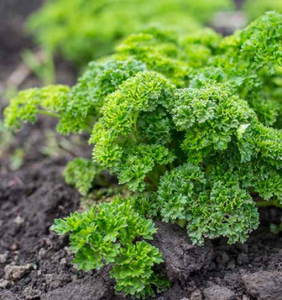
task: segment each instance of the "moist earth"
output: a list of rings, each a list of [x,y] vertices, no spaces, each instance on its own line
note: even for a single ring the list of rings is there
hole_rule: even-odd
[[[41,150],[44,139],[44,129],[55,127],[55,123],[45,118],[40,118],[36,126],[28,125],[18,133],[9,148],[0,159],[0,300],[115,300],[130,299],[114,293],[114,282],[109,276],[110,267],[103,268],[98,271],[83,272],[75,269],[71,263],[73,258],[68,245],[68,236],[60,237],[49,230],[55,218],[61,218],[78,209],[80,197],[78,193],[64,182],[61,173],[71,155],[46,156]],[[171,280],[171,287],[165,292],[156,296],[156,300],[282,300],[282,235],[272,235],[269,229],[271,223],[279,224],[282,219],[282,212],[274,208],[267,208],[260,212],[261,218],[261,225],[250,237],[246,243],[229,246],[224,238],[208,242],[202,248],[192,245],[185,231],[176,225],[171,225],[156,221],[158,230],[152,243],[161,250],[165,262],[157,269]],[[33,47],[31,40],[24,35],[23,22],[27,15],[39,6],[42,1],[30,0],[23,5],[21,0],[1,0],[0,5],[0,94],[9,74],[14,71],[21,62],[20,53],[23,49]],[[17,171],[10,171],[8,153],[19,147],[24,147],[27,140],[31,146],[25,156],[23,166]],[[58,58],[57,67],[59,75],[59,82],[72,84],[76,74],[66,62]],[[30,76],[20,88],[40,85],[38,79]],[[79,153],[86,158],[90,155],[88,150],[80,149]],[[4,107],[4,102],[0,100],[0,107]]]
[[[25,299],[59,300],[100,300],[125,299],[120,295],[116,295],[114,291],[114,282],[109,276],[109,267],[96,271],[84,272],[76,270],[71,263],[73,257],[68,246],[68,237],[60,237],[49,230],[55,218],[64,217],[78,208],[80,198],[77,192],[66,184],[61,176],[61,172],[66,162],[65,159],[35,162],[17,171],[0,175],[0,283],[0,300]],[[163,255],[165,261],[159,271],[167,275],[172,283],[170,289],[153,299],[164,300],[230,300],[241,299],[282,300],[282,237],[271,234],[269,230],[269,222],[279,222],[282,216],[281,211],[274,209],[266,209],[261,215],[261,227],[253,233],[245,244],[227,245],[225,239],[219,239],[206,243],[205,247],[200,247],[192,245],[185,231],[176,225],[155,222],[159,229],[152,243],[159,248]]]

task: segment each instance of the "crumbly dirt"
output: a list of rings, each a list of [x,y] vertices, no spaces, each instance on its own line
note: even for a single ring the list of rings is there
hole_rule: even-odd
[[[60,237],[49,230],[55,218],[67,216],[78,208],[80,198],[77,192],[63,181],[61,173],[66,163],[71,157],[71,153],[50,157],[42,152],[45,128],[55,128],[55,122],[47,118],[40,118],[36,125],[27,125],[17,135],[0,160],[0,300],[115,300],[130,299],[114,293],[114,282],[109,276],[109,267],[96,271],[84,272],[76,270],[71,263],[73,257],[68,246],[68,237]],[[282,300],[282,235],[276,236],[270,233],[269,228],[270,223],[279,223],[282,219],[282,212],[274,208],[261,210],[261,225],[250,237],[246,243],[228,246],[225,239],[218,239],[208,243],[203,247],[193,246],[184,230],[175,225],[170,225],[159,222],[155,223],[159,230],[152,243],[161,250],[165,262],[157,269],[170,278],[171,286],[168,291],[156,296],[154,300]],[[24,48],[34,47],[30,38],[24,35],[23,22],[27,15],[41,4],[42,0],[29,0],[22,4],[22,0],[1,0],[0,5],[0,94],[8,76],[14,71],[21,62],[20,53]],[[16,171],[11,171],[9,153],[20,147],[25,147],[27,140],[30,145],[26,152],[22,167]],[[59,82],[72,84],[76,75],[71,66],[59,58],[57,64]],[[41,82],[31,75],[20,88],[38,86]],[[90,156],[89,149],[71,149],[85,157]],[[0,100],[0,109],[4,107],[4,102]]]
[[[68,247],[68,237],[59,237],[49,230],[54,219],[65,216],[79,207],[79,194],[65,183],[61,176],[61,172],[66,161],[62,159],[52,161],[36,162],[18,171],[0,176],[0,283],[0,299],[6,300],[15,299],[70,300],[74,299],[95,300],[125,299],[120,295],[115,295],[114,288],[114,282],[109,277],[107,268],[96,271],[85,272],[78,271],[71,265],[72,255]],[[166,273],[172,283],[171,289],[155,298],[159,300],[179,300],[183,299],[204,300],[222,300],[249,299],[282,300],[282,237],[272,235],[269,231],[269,221],[278,222],[282,216],[280,211],[273,209],[267,209],[261,216],[262,224],[258,230],[254,232],[245,244],[227,245],[226,240],[222,239],[207,243],[204,247],[192,246],[185,231],[177,226],[157,222],[158,231],[153,242],[163,254],[165,262],[161,267],[161,272]]]

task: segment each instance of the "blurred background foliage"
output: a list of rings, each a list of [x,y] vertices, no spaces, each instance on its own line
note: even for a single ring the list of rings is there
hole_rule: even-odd
[[[156,25],[176,30],[180,33],[185,33],[193,31],[210,22],[217,11],[233,10],[235,5],[232,0],[122,0],[97,0],[93,1],[81,0],[49,0],[36,12],[30,18],[27,25],[29,31],[35,35],[37,41],[44,49],[52,52],[58,50],[66,58],[82,66],[89,61],[111,53],[118,42],[131,33],[140,31],[149,26]]]
[[[274,10],[278,12],[282,13],[282,0],[246,0],[244,1],[243,2],[243,12],[244,10],[248,17],[248,20],[252,20],[260,16],[265,12]]]
[[[80,67],[84,66],[90,61],[112,53],[118,42],[130,34],[143,30],[147,27],[158,26],[175,30],[180,34],[194,31],[206,25],[210,25],[219,18],[229,19],[232,23],[237,22],[229,15],[219,15],[218,12],[232,12],[241,7],[241,13],[246,21],[251,21],[267,11],[274,10],[282,13],[282,0],[186,0],[97,0],[93,1],[81,0],[47,0],[38,11],[32,14],[27,23],[27,29],[35,38],[38,44],[48,53],[58,52],[64,57]]]

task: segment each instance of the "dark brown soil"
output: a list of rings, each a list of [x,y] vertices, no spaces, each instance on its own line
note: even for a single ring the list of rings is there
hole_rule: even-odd
[[[114,293],[114,281],[109,278],[108,268],[86,273],[77,270],[71,265],[72,255],[68,247],[68,237],[59,237],[48,229],[55,218],[66,216],[77,209],[79,204],[79,194],[66,184],[60,174],[71,154],[60,155],[56,158],[48,156],[41,151],[44,140],[44,129],[54,128],[55,123],[47,118],[41,118],[36,126],[28,125],[18,134],[9,147],[10,152],[19,147],[23,147],[27,140],[31,145],[25,156],[23,166],[17,171],[10,171],[8,153],[0,158],[0,300],[117,300],[128,299]],[[161,251],[165,261],[159,271],[166,273],[172,283],[169,290],[154,299],[159,300],[282,300],[282,236],[274,236],[269,232],[269,223],[279,223],[282,218],[282,211],[270,208],[261,212],[261,227],[254,232],[246,243],[228,246],[223,238],[210,242],[201,248],[191,245],[185,231],[178,227],[157,222],[159,230],[153,242]],[[25,36],[22,25],[24,18],[43,1],[36,0],[7,0],[0,0],[0,88],[5,85],[6,79],[17,67],[20,62],[20,51],[27,47],[33,47],[31,40]],[[58,60],[59,81],[72,84],[75,77],[73,70],[63,60]],[[30,76],[21,88],[39,85],[37,78]],[[79,149],[83,156],[89,156],[89,149]]]
[[[109,277],[107,268],[86,273],[77,270],[71,266],[72,255],[68,249],[68,237],[59,237],[48,230],[55,218],[62,217],[67,215],[78,208],[79,196],[74,190],[65,184],[61,176],[61,171],[66,161],[62,159],[55,161],[35,162],[21,170],[0,176],[0,276],[1,280],[0,299],[15,299],[70,300],[74,299],[97,300],[116,300],[125,298],[114,293],[114,283]],[[240,299],[267,299],[271,300],[282,299],[282,280],[278,280],[282,273],[282,237],[273,236],[269,231],[269,221],[278,222],[282,216],[281,212],[274,209],[267,209],[262,216],[262,226],[252,234],[246,244],[240,245],[227,246],[225,240],[221,239],[207,243],[205,247],[198,247],[191,245],[186,232],[178,227],[160,223],[156,224],[159,229],[153,242],[161,251],[165,260],[162,270],[170,278],[172,285],[168,291],[156,298],[160,300],[201,299],[225,300]]]

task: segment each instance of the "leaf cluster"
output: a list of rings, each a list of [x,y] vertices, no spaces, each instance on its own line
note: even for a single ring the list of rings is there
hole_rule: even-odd
[[[127,183],[131,190],[136,191],[153,190],[157,194],[155,202],[160,202],[158,213],[166,221],[186,220],[189,235],[195,243],[203,243],[204,238],[227,236],[230,243],[245,240],[249,232],[258,226],[258,216],[255,204],[249,193],[258,193],[266,200],[276,197],[281,201],[279,184],[281,175],[281,134],[278,123],[281,105],[273,95],[278,89],[269,90],[269,84],[277,74],[276,69],[281,63],[281,33],[282,19],[280,14],[268,13],[241,31],[229,37],[220,39],[217,35],[206,32],[200,38],[190,37],[177,41],[168,39],[156,31],[133,36],[126,40],[119,49],[123,55],[127,53],[136,59],[146,63],[148,70],[137,74],[120,85],[118,89],[107,97],[101,109],[101,116],[95,125],[90,141],[94,143],[93,158],[116,174],[122,184]],[[192,65],[189,60],[188,48],[199,44],[210,53],[204,64]],[[190,169],[190,165],[200,169],[205,182],[196,188],[195,184],[201,182],[199,176],[195,179],[175,174],[176,170],[181,170]],[[158,39],[159,43],[156,52],[164,72],[157,63],[147,63],[148,58],[155,51],[150,49]],[[168,73],[165,67],[176,66],[178,62],[187,69],[182,82],[176,80],[181,71],[171,68],[172,73]],[[268,100],[274,105],[265,105],[264,93],[268,95]],[[268,116],[277,117],[270,121]],[[225,174],[229,174],[230,178],[225,179]],[[203,57],[200,51],[197,56]],[[221,210],[218,203],[222,204]]]
[[[94,181],[98,182],[99,178],[96,178],[100,176],[102,171],[100,167],[95,163],[91,160],[82,158],[76,158],[68,163],[63,173],[63,176],[66,182],[70,185],[72,185],[78,190],[81,195],[86,196],[91,189],[92,189],[94,185]]]
[[[15,130],[19,129],[21,122],[29,122],[34,123],[37,119],[38,114],[53,116],[59,119],[57,127],[57,131],[62,134],[67,135],[71,133],[81,133],[83,130],[90,131],[92,126],[99,116],[100,110],[106,96],[112,92],[124,81],[128,79],[137,73],[145,70],[145,66],[140,62],[130,58],[126,60],[118,61],[110,59],[109,61],[98,63],[94,62],[90,63],[87,71],[78,80],[77,84],[71,88],[67,86],[59,85],[53,85],[41,88],[34,88],[22,91],[11,102],[4,114],[6,127]]]
[[[160,254],[157,248],[144,241],[151,239],[156,230],[152,221],[146,219],[137,213],[133,208],[131,201],[119,198],[117,198],[110,203],[102,203],[82,213],[75,212],[65,219],[57,219],[51,229],[62,235],[70,232],[70,249],[75,253],[74,263],[78,268],[87,271],[94,269],[98,269],[110,263],[113,267],[110,273],[117,283],[116,290],[135,297],[144,297],[149,295],[154,296],[154,285],[158,290],[167,285],[163,280],[155,275],[152,269],[153,265],[163,262]]]

